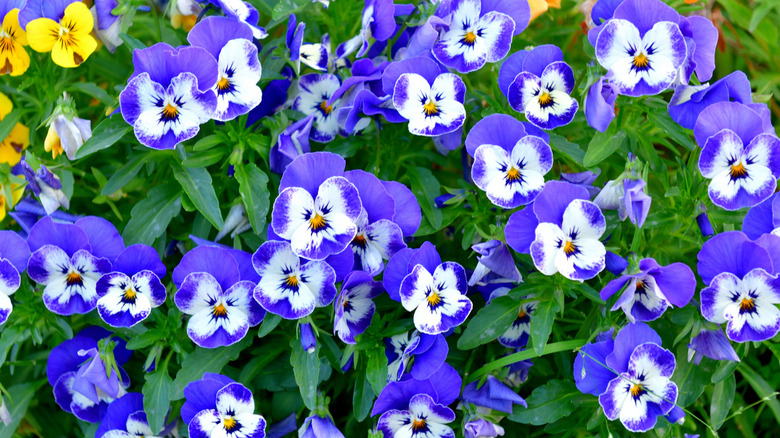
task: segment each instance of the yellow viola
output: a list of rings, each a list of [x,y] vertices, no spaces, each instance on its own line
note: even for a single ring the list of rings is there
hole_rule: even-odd
[[[561,8],[561,0],[528,0],[531,8],[531,22],[550,8]]]
[[[53,61],[60,66],[68,68],[77,67],[87,59],[97,48],[97,42],[91,34],[94,23],[92,14],[83,2],[75,2],[66,7],[63,18],[58,23],[48,18],[39,18],[32,21],[27,25],[27,37],[30,47],[39,52],[51,52]]]
[[[29,128],[18,122],[8,136],[0,142],[0,163],[7,163],[11,166],[15,165],[20,161],[22,152],[29,144]],[[12,111],[13,107],[9,98],[0,92],[0,122]]]
[[[0,74],[9,74],[12,76],[18,76],[23,74],[28,68],[30,64],[30,58],[23,46],[28,45],[25,31],[21,28],[18,19],[19,9],[13,9],[4,16],[2,24],[2,30],[0,30]]]
[[[6,218],[7,211],[13,210],[13,208],[18,202],[22,198],[24,191],[24,185],[11,184],[11,197],[10,201],[5,197],[6,191],[0,184],[0,221]]]

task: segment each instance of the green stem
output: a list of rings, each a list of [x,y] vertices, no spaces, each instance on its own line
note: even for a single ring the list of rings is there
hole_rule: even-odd
[[[526,350],[506,356],[502,358],[489,363],[480,368],[469,376],[466,383],[477,380],[492,371],[517,362],[537,357],[565,351],[569,351],[577,349],[583,346],[587,343],[587,339],[578,339],[574,340],[564,341],[546,345],[543,351],[542,355],[537,355],[534,350]]]

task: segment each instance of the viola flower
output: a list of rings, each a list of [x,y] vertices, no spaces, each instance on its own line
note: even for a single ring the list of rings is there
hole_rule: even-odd
[[[614,351],[614,343],[612,329],[597,335],[594,341],[583,346],[575,359],[573,366],[573,375],[577,389],[584,393],[599,396],[605,392],[610,381],[615,378],[616,373],[611,370],[606,364],[606,358]]]
[[[514,405],[519,405],[527,407],[527,402],[513,390],[504,384],[498,379],[492,375],[488,375],[487,379],[482,386],[478,387],[480,381],[474,381],[466,385],[463,389],[462,400],[467,403],[472,403],[479,407],[482,407],[510,414],[512,413]]]
[[[764,132],[763,123],[759,114],[752,110],[749,106],[734,102],[719,102],[708,107],[700,114],[694,129],[695,137],[702,149],[699,159],[699,169],[704,177],[711,180],[707,191],[713,203],[727,210],[735,210],[756,205],[770,196],[775,192],[777,179],[780,175],[780,141],[774,134]]]
[[[602,77],[590,87],[586,96],[584,103],[584,111],[588,125],[602,133],[606,131],[611,123],[615,116],[615,102],[619,93],[614,86],[609,81],[610,75]]]
[[[692,338],[688,346],[688,357],[689,363],[692,359],[697,366],[705,356],[714,360],[727,360],[740,362],[739,357],[727,338],[720,329],[714,330],[703,329],[699,334]]]
[[[79,67],[97,48],[97,42],[91,34],[94,22],[92,14],[84,3],[77,1],[72,2],[63,9],[54,11],[53,16],[47,16],[47,12],[52,8],[48,5],[41,6],[45,16],[35,19],[26,24],[27,39],[31,48],[36,51],[44,53],[51,52],[52,58],[57,65],[67,68]],[[59,1],[52,9],[56,9],[64,3]]]
[[[252,31],[249,26],[225,17],[208,17],[196,24],[186,37],[191,45],[204,48],[218,61],[219,78],[213,89],[217,97],[217,106],[212,118],[224,122],[248,113],[262,101],[262,90],[257,85],[263,72],[258,57],[258,50],[252,41]]]
[[[196,380],[187,384],[183,391],[185,401],[181,409],[181,416],[184,423],[188,425],[198,413],[205,410],[216,410],[216,394],[223,388],[235,381],[223,375],[212,373],[204,373],[200,380]]]
[[[695,292],[696,286],[695,275],[689,267],[682,263],[675,263],[662,267],[653,258],[645,258],[639,262],[639,273],[625,275],[611,281],[602,289],[600,296],[605,301],[618,292],[623,291],[618,299],[612,307],[611,311],[622,309],[630,322],[641,321],[651,321],[660,317],[669,306],[683,307],[689,303]]]
[[[125,249],[116,259],[109,273],[102,275],[96,285],[96,291],[99,298],[97,302],[97,309],[100,316],[105,322],[113,327],[131,327],[147,318],[152,309],[163,304],[166,298],[166,290],[160,279],[165,276],[166,270],[154,248],[140,244],[135,244]]]
[[[552,169],[553,157],[549,144],[542,138],[525,134],[521,124],[512,117],[501,114],[493,114],[479,121],[469,133],[466,140],[468,148],[469,143],[481,143],[474,152],[474,161],[471,171],[471,176],[475,184],[486,193],[492,203],[502,208],[511,209],[532,202],[541,191],[544,185],[544,175]],[[515,130],[507,130],[511,125]],[[515,143],[511,142],[519,135]]]
[[[424,76],[417,73],[404,73],[400,75],[394,85],[393,92],[393,103],[400,115],[409,120],[408,128],[410,133],[421,136],[433,137],[454,132],[463,126],[465,118],[465,109],[463,105],[465,97],[465,84],[458,76],[450,73],[434,73]]]
[[[527,26],[530,21],[530,6],[525,0],[515,0],[501,3],[492,1],[470,0],[457,0],[450,3],[449,8],[451,12],[451,25],[440,33],[439,38],[432,50],[434,57],[441,63],[448,67],[454,68],[461,73],[467,73],[478,70],[487,62],[494,63],[504,58],[509,51],[513,35],[521,33]]]
[[[563,61],[562,51],[555,45],[543,45],[528,51],[516,52],[502,65],[498,82],[513,109],[526,115],[529,121],[539,128],[548,130],[569,124],[579,108],[578,102],[570,96],[574,86],[574,78],[572,68]]]
[[[183,47],[176,49],[164,43],[158,43],[151,47],[133,52],[134,73],[129,79],[127,87],[120,93],[119,100],[123,118],[134,127],[134,133],[141,144],[153,149],[173,149],[176,145],[197,135],[200,125],[210,120],[216,109],[217,97],[214,91],[219,71],[217,61],[205,49],[198,47]]]
[[[678,24],[679,14],[671,7],[658,0],[626,0],[615,11],[613,18],[607,21],[600,30],[595,45],[596,56],[599,63],[612,73],[611,83],[620,94],[634,97],[657,94],[670,87],[678,76],[678,71],[688,56],[685,39]]]
[[[427,394],[435,403],[445,406],[450,405],[458,399],[462,382],[460,375],[453,367],[446,363],[442,363],[436,371],[425,379],[418,379],[411,376],[404,380],[388,382],[385,387],[378,396],[371,413],[371,417],[391,410],[407,410],[412,398],[421,394]]]
[[[75,160],[78,149],[92,136],[91,121],[75,117],[69,118],[64,115],[59,115],[53,118],[45,139],[44,147],[47,152],[51,152],[53,160],[59,155],[64,153],[70,160]]]
[[[263,98],[259,105],[249,112],[246,121],[246,127],[249,128],[256,124],[260,119],[277,114],[287,102],[288,91],[292,83],[293,70],[290,66],[285,66],[280,73],[282,77],[279,79],[272,79],[263,89]],[[272,171],[276,171],[274,167]]]
[[[711,84],[705,84],[697,86],[682,85],[675,88],[674,93],[668,105],[669,113],[672,119],[686,129],[694,129],[698,117],[704,109],[717,102],[728,101],[736,102],[748,105],[753,103],[750,81],[742,71],[736,71]]]
[[[6,163],[13,167],[21,161],[22,153],[29,145],[29,128],[18,122],[12,129],[8,136],[0,142],[0,164]],[[13,111],[13,105],[10,99],[4,94],[0,92],[0,122],[8,115]],[[0,45],[0,54],[2,49]]]
[[[290,243],[281,241],[268,241],[259,247],[252,257],[254,268],[261,279],[254,291],[254,298],[265,310],[281,316],[286,319],[299,319],[312,313],[315,307],[323,307],[329,305],[333,300],[337,292],[335,286],[335,272],[326,262],[317,260],[309,261],[302,265],[299,256],[294,253]]]
[[[361,16],[361,29],[358,35],[343,43],[338,47],[336,53],[339,58],[343,58],[358,50],[357,57],[360,58],[364,56],[368,50],[369,46],[369,42],[372,38],[380,42],[388,41],[396,32],[396,27],[395,16],[400,12],[397,7],[393,4],[393,0],[365,0],[365,4]]]
[[[515,319],[510,327],[501,335],[497,339],[502,346],[509,348],[518,348],[525,347],[529,339],[531,318],[539,302],[537,301],[529,301],[520,305]],[[499,295],[493,295],[492,298]],[[532,299],[532,296],[527,297]]]
[[[251,294],[256,284],[242,276],[238,262],[229,251],[218,247],[208,246],[199,246],[188,252],[173,271],[173,280],[178,290],[174,296],[174,302],[181,311],[191,316],[187,325],[187,334],[199,347],[210,348],[232,345],[242,339],[248,331],[249,327],[259,324],[265,315],[264,311],[254,300]]]
[[[248,2],[240,0],[208,0],[213,4],[221,8],[227,17],[247,25],[252,29],[252,34],[255,39],[265,39],[268,35],[264,28],[257,26],[259,19],[259,12]]]
[[[109,405],[103,418],[95,434],[96,438],[133,438],[138,436],[142,436],[146,438],[158,438],[149,426],[146,414],[143,408],[143,395],[139,393],[127,393],[115,400]]]
[[[122,15],[114,15],[112,11],[119,5],[118,0],[96,0],[91,10],[94,22],[94,30],[96,35],[111,53],[114,53],[117,47],[124,43],[119,36],[122,26]]]
[[[442,333],[463,323],[472,309],[472,301],[465,296],[467,289],[467,283],[463,266],[453,262],[442,263],[433,249],[434,256],[430,257],[413,267],[410,273],[404,277],[399,291],[403,307],[408,311],[414,311],[414,323],[418,331],[432,335]]]
[[[373,275],[379,274],[384,269],[384,260],[388,260],[400,250],[407,247],[403,240],[404,234],[399,225],[393,222],[396,212],[396,202],[379,179],[372,174],[361,170],[353,170],[344,173],[344,177],[356,187],[362,204],[361,212],[356,221],[357,231],[350,244],[351,248],[355,255],[355,268]],[[411,202],[417,202],[415,197]]]
[[[269,155],[269,164],[272,171],[282,175],[286,169],[295,158],[310,153],[311,149],[309,140],[314,120],[315,114],[313,113],[300,120],[291,124],[283,131],[279,135],[277,143],[271,149]]]
[[[408,408],[403,410],[393,409],[386,412],[380,417],[377,429],[381,431],[385,437],[406,436],[410,437],[418,435],[440,438],[455,438],[454,431],[447,424],[455,420],[455,414],[451,409],[444,405],[436,403],[429,394],[417,394],[410,399]]]
[[[777,192],[765,200],[749,209],[743,220],[742,227],[742,231],[752,240],[760,239],[765,234],[771,234],[776,236],[780,236],[780,195]],[[774,211],[778,211],[776,216]]]
[[[196,0],[176,0],[175,8],[172,7],[170,11],[171,19],[171,26],[175,29],[183,28],[188,32],[193,28],[197,21],[198,15],[203,11],[203,6]]]
[[[370,324],[376,308],[372,299],[384,292],[381,282],[374,281],[369,274],[357,270],[348,274],[341,287],[341,293],[337,296],[334,306],[335,310],[334,331],[344,343],[355,344],[355,337],[365,331]]]
[[[410,336],[407,332],[384,339],[386,347],[385,351],[388,362],[388,381],[400,381],[407,372],[413,378],[419,380],[425,380],[441,369],[447,357],[449,348],[446,340],[442,334],[430,335],[414,331]]]
[[[193,438],[216,438],[230,435],[251,438],[265,438],[266,421],[262,416],[254,414],[255,406],[251,391],[239,383],[230,383],[216,393],[216,405],[215,409],[202,410],[193,417],[188,426],[189,436]]]
[[[341,83],[337,75],[327,74],[309,74],[301,76],[298,83],[299,87],[299,92],[291,108],[307,115],[314,114],[314,120],[309,139],[319,142],[324,143],[332,141],[339,132],[339,126],[335,111],[339,107],[340,99],[336,92],[340,87]]]
[[[21,274],[26,270],[30,254],[29,248],[25,240],[14,231],[0,230],[0,239],[4,243],[0,249],[0,325],[4,324],[12,311],[13,306],[9,297],[21,286]]]
[[[125,341],[117,337],[112,337],[112,333],[100,327],[88,327],[77,334],[73,339],[67,340],[52,349],[47,361],[47,378],[54,391],[55,401],[65,411],[73,414],[81,420],[93,423],[99,422],[104,416],[108,407],[114,400],[123,396],[130,380],[121,366],[129,360],[132,352],[125,348]],[[103,356],[98,354],[99,342],[108,337],[115,346],[110,354],[118,367],[107,367]],[[115,372],[118,368],[120,375]]]
[[[513,282],[517,283],[522,282],[522,276],[518,270],[513,258],[507,247],[503,242],[496,240],[492,240],[487,242],[472,245],[472,250],[479,254],[478,263],[474,271],[469,279],[468,285],[472,286],[483,283],[483,279],[491,273],[493,273],[499,278],[490,282]]]
[[[96,285],[102,274],[109,272],[113,262],[124,247],[121,236],[110,222],[96,217],[80,218],[74,225],[56,223],[48,216],[43,218],[32,228],[28,237],[28,244],[32,253],[28,265],[28,276],[35,282],[45,286],[42,297],[47,309],[59,315],[85,314],[95,308],[98,300]]]
[[[313,414],[305,419],[305,420],[298,432],[300,438],[344,438],[343,434],[335,425],[330,416],[322,417],[316,414]]]
[[[464,427],[465,438],[493,438],[499,436],[504,436],[504,429],[500,426],[484,419],[480,419],[469,421]],[[538,0],[545,4],[544,0]]]
[[[593,184],[599,176],[602,171],[596,168],[596,172],[586,171],[575,173],[568,173],[562,172],[559,180],[583,187],[586,189],[591,197],[597,196],[601,190],[600,187],[593,186]]]
[[[24,74],[29,67],[30,63],[30,58],[24,47],[28,45],[27,37],[24,28],[20,26],[18,15],[20,11],[25,6],[26,0],[11,0],[3,2],[0,8],[0,17],[2,17],[2,36],[4,43],[0,49],[0,75],[9,74],[12,76],[18,76]]]
[[[720,233],[704,243],[698,255],[698,271],[707,287],[701,291],[701,314],[708,320],[717,324],[727,323],[726,333],[729,339],[738,342],[759,342],[773,338],[780,330],[780,311],[776,306],[780,301],[780,282],[774,275],[773,261],[768,251],[758,243],[750,241],[744,233],[736,231]],[[773,242],[772,248],[776,247],[777,242]]]
[[[28,184],[27,186],[40,201],[45,211],[46,215],[51,215],[60,207],[69,208],[69,201],[62,189],[62,185],[59,177],[52,173],[46,166],[41,164],[39,169],[36,172],[24,159],[21,163],[23,172]],[[24,190],[19,191],[19,198]]]
[[[291,163],[283,176],[279,195],[274,203],[271,226],[276,234],[282,238],[291,240],[292,249],[296,255],[312,260],[321,260],[332,254],[339,254],[352,242],[357,232],[357,223],[362,207],[361,201],[356,187],[342,176],[330,176],[323,180],[318,173],[335,173],[333,164],[344,166],[344,160],[334,154],[326,153],[318,153],[301,156]],[[318,166],[324,166],[320,169],[313,170]]]

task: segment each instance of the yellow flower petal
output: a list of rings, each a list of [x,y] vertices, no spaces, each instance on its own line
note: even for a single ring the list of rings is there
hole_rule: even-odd
[[[7,163],[12,166],[16,165],[20,160],[22,151],[29,146],[29,128],[18,122],[7,138],[0,143],[0,163]]]
[[[53,125],[51,125],[45,139],[44,146],[46,152],[52,152],[52,158],[55,159],[60,154],[64,152],[59,138]]]
[[[52,58],[56,64],[68,68],[76,67],[85,61],[97,48],[97,42],[91,34],[93,27],[93,17],[88,8],[84,4],[80,3],[73,3],[66,8],[65,13],[61,21],[62,33],[52,49]]]
[[[10,99],[4,94],[0,92],[0,121],[13,110],[13,105]]]
[[[549,6],[547,0],[529,0],[529,4],[531,9],[531,21],[535,20],[539,16],[543,14],[543,13],[547,11]]]
[[[59,39],[60,29],[60,25],[51,19],[45,18],[39,18],[30,22],[26,27],[28,43],[33,50],[44,53],[51,51]]]
[[[94,24],[94,19],[88,7],[83,2],[76,2],[69,5],[65,10],[61,23],[63,27],[68,29],[70,33],[85,34],[92,32]]]
[[[21,27],[18,19],[19,9],[13,9],[7,13],[3,20],[2,26],[5,33],[11,36],[18,43],[25,46],[29,43],[27,41],[26,32]]]

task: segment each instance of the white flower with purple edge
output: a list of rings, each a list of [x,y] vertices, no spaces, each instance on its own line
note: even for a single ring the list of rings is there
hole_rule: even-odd
[[[227,17],[238,21],[249,26],[252,30],[253,37],[257,39],[265,39],[268,35],[264,28],[257,26],[259,19],[259,12],[248,2],[240,0],[208,0],[221,8]]]
[[[0,249],[0,325],[4,324],[12,311],[13,306],[9,296],[13,294],[21,285],[21,273],[25,271],[30,257],[30,251],[26,241],[15,232],[3,229],[0,233],[0,239],[3,243]]]
[[[336,93],[341,84],[340,80],[336,75],[326,74],[309,74],[301,76],[298,82],[299,92],[293,103],[292,108],[307,115],[314,114],[314,120],[309,139],[322,143],[326,143],[335,139],[339,131],[339,126],[336,109],[338,109],[340,101]]]
[[[509,348],[518,348],[525,347],[529,339],[530,333],[531,318],[539,302],[537,301],[529,301],[519,305],[517,316],[510,327],[501,335],[497,339],[502,346]]]
[[[197,47],[183,47],[176,49],[164,43],[158,43],[151,47],[133,52],[134,73],[128,81],[128,85],[120,94],[119,98],[122,115],[127,122],[134,127],[135,134],[140,143],[152,149],[173,149],[176,145],[197,135],[200,125],[211,119],[217,104],[217,96],[213,90],[217,82],[217,61],[204,49]]]
[[[187,37],[192,46],[205,48],[217,61],[219,72],[219,78],[213,89],[217,97],[217,103],[213,118],[219,121],[225,122],[247,113],[261,103],[262,91],[258,85],[262,74],[262,68],[258,58],[258,50],[252,41],[252,32],[248,25],[236,24],[234,20],[224,17],[207,17],[192,28]]]
[[[293,251],[290,243],[283,241],[268,241],[259,247],[252,257],[252,262],[257,273],[262,278],[253,291],[254,298],[263,308],[286,319],[298,319],[310,315],[315,308],[330,305],[337,293],[334,283],[336,275],[332,267],[324,261],[312,260],[301,265],[301,259]]]
[[[104,416],[95,434],[96,437],[103,438],[134,438],[138,437],[151,438],[161,438],[162,432],[158,435],[153,432],[149,426],[147,416],[143,409],[143,394],[130,392],[113,401],[108,407]]]
[[[465,118],[465,108],[463,104],[465,97],[465,83],[456,75],[449,73],[440,74],[436,76],[426,77],[416,73],[402,73],[396,81],[393,90],[393,103],[400,115],[409,120],[408,129],[414,135],[433,137],[453,132],[463,125]]]
[[[218,391],[216,397],[216,408],[203,410],[196,414],[188,426],[189,436],[193,438],[217,438],[230,436],[246,438],[265,438],[266,420],[260,415],[254,414],[255,406],[251,391],[239,383],[230,383]]]
[[[367,272],[353,271],[344,279],[341,292],[337,297],[334,304],[335,311],[334,324],[334,331],[344,343],[355,344],[355,337],[364,332],[370,324],[376,309],[373,299],[385,291],[381,283],[374,280]]]
[[[455,420],[455,414],[451,409],[444,405],[436,403],[429,394],[418,394],[410,398],[408,409],[404,410],[392,409],[382,414],[377,427],[386,437],[403,438],[410,438],[420,436],[435,438],[455,438],[455,433],[447,424]]]
[[[210,348],[231,345],[242,339],[246,334],[250,326],[255,326],[263,319],[265,312],[253,298],[252,294],[255,284],[251,281],[242,279],[238,263],[228,250],[211,246],[201,246],[193,249],[184,256],[173,272],[173,279],[178,289],[174,297],[174,303],[182,312],[191,316],[187,324],[187,334],[199,347]]]
[[[426,267],[421,264],[415,265],[410,273],[403,279],[400,289],[400,296],[403,307],[408,311],[414,311],[414,323],[418,331],[427,334],[439,334],[459,325],[465,321],[472,309],[472,301],[465,296],[467,285],[465,271],[461,265],[453,262],[446,262],[437,266],[432,274]]]

